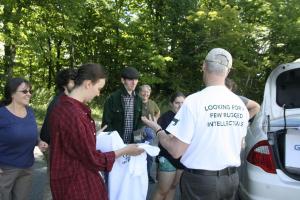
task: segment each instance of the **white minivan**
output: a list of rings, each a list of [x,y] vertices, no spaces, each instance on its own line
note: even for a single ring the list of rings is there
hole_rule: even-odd
[[[239,197],[244,200],[248,199],[259,200],[300,200],[300,61],[280,65],[272,71],[268,78],[265,86],[263,102],[260,110],[249,127],[245,140],[244,148],[242,152],[242,162],[240,170],[240,178]]]

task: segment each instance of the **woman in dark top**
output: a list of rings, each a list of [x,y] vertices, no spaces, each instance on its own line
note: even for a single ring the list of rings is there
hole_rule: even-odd
[[[39,144],[40,150],[44,151],[47,147],[47,144],[38,140],[37,126],[33,110],[28,106],[31,96],[31,87],[28,81],[27,81],[22,78],[12,78],[6,83],[4,91],[4,98],[0,103],[0,199],[3,200],[24,200],[29,199],[29,195],[31,188],[32,172],[31,168],[34,162],[34,156],[33,152],[36,144]]]
[[[180,177],[183,171],[184,166],[181,164],[179,159],[175,159],[169,154],[167,150],[163,148],[161,144],[159,144],[160,152],[158,156],[158,185],[157,189],[154,194],[153,199],[156,200],[165,200],[174,199],[177,184],[179,183]],[[164,129],[168,126],[173,119],[175,115],[178,111],[183,103],[185,96],[181,92],[177,92],[171,96],[170,103],[171,109],[162,115],[158,120],[158,124]]]

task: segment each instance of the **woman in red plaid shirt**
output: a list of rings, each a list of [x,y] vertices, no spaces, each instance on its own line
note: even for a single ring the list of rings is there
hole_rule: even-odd
[[[96,132],[95,123],[91,116],[91,109],[85,104],[91,101],[94,97],[100,95],[100,91],[105,85],[106,76],[103,67],[97,64],[84,64],[78,69],[78,73],[75,80],[75,86],[69,96],[63,95],[51,114],[50,118],[51,134],[51,153],[50,182],[52,194],[54,200],[107,200],[108,196],[105,185],[98,171],[110,171],[116,158],[123,155],[138,155],[144,151],[135,144],[128,144],[125,148],[112,152],[103,153],[96,150]]]

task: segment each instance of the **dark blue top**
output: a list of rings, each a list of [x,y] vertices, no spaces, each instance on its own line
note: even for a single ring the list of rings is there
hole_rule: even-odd
[[[37,140],[38,135],[37,126],[34,114],[32,108],[26,108],[27,112],[26,117],[22,118],[18,117],[13,114],[3,105],[0,109],[0,165],[9,166],[19,168],[27,168],[32,166],[34,162],[34,157],[33,153]]]
[[[171,162],[174,167],[178,169],[184,169],[184,166],[180,161],[181,158],[177,159],[173,158],[165,148],[159,143],[158,145],[160,149],[159,156],[163,156],[164,157],[170,162]],[[168,134],[170,133],[165,130],[171,122],[175,116],[175,113],[172,111],[167,111],[167,112],[160,116],[160,117],[157,122],[166,133]]]

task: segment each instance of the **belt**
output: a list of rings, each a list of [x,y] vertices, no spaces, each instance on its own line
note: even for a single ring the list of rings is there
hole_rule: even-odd
[[[236,167],[226,167],[228,168],[223,168],[225,169],[215,171],[209,170],[193,169],[185,168],[185,171],[189,172],[189,173],[201,175],[208,176],[223,176],[227,175],[228,176],[233,174],[236,173],[237,169]]]

